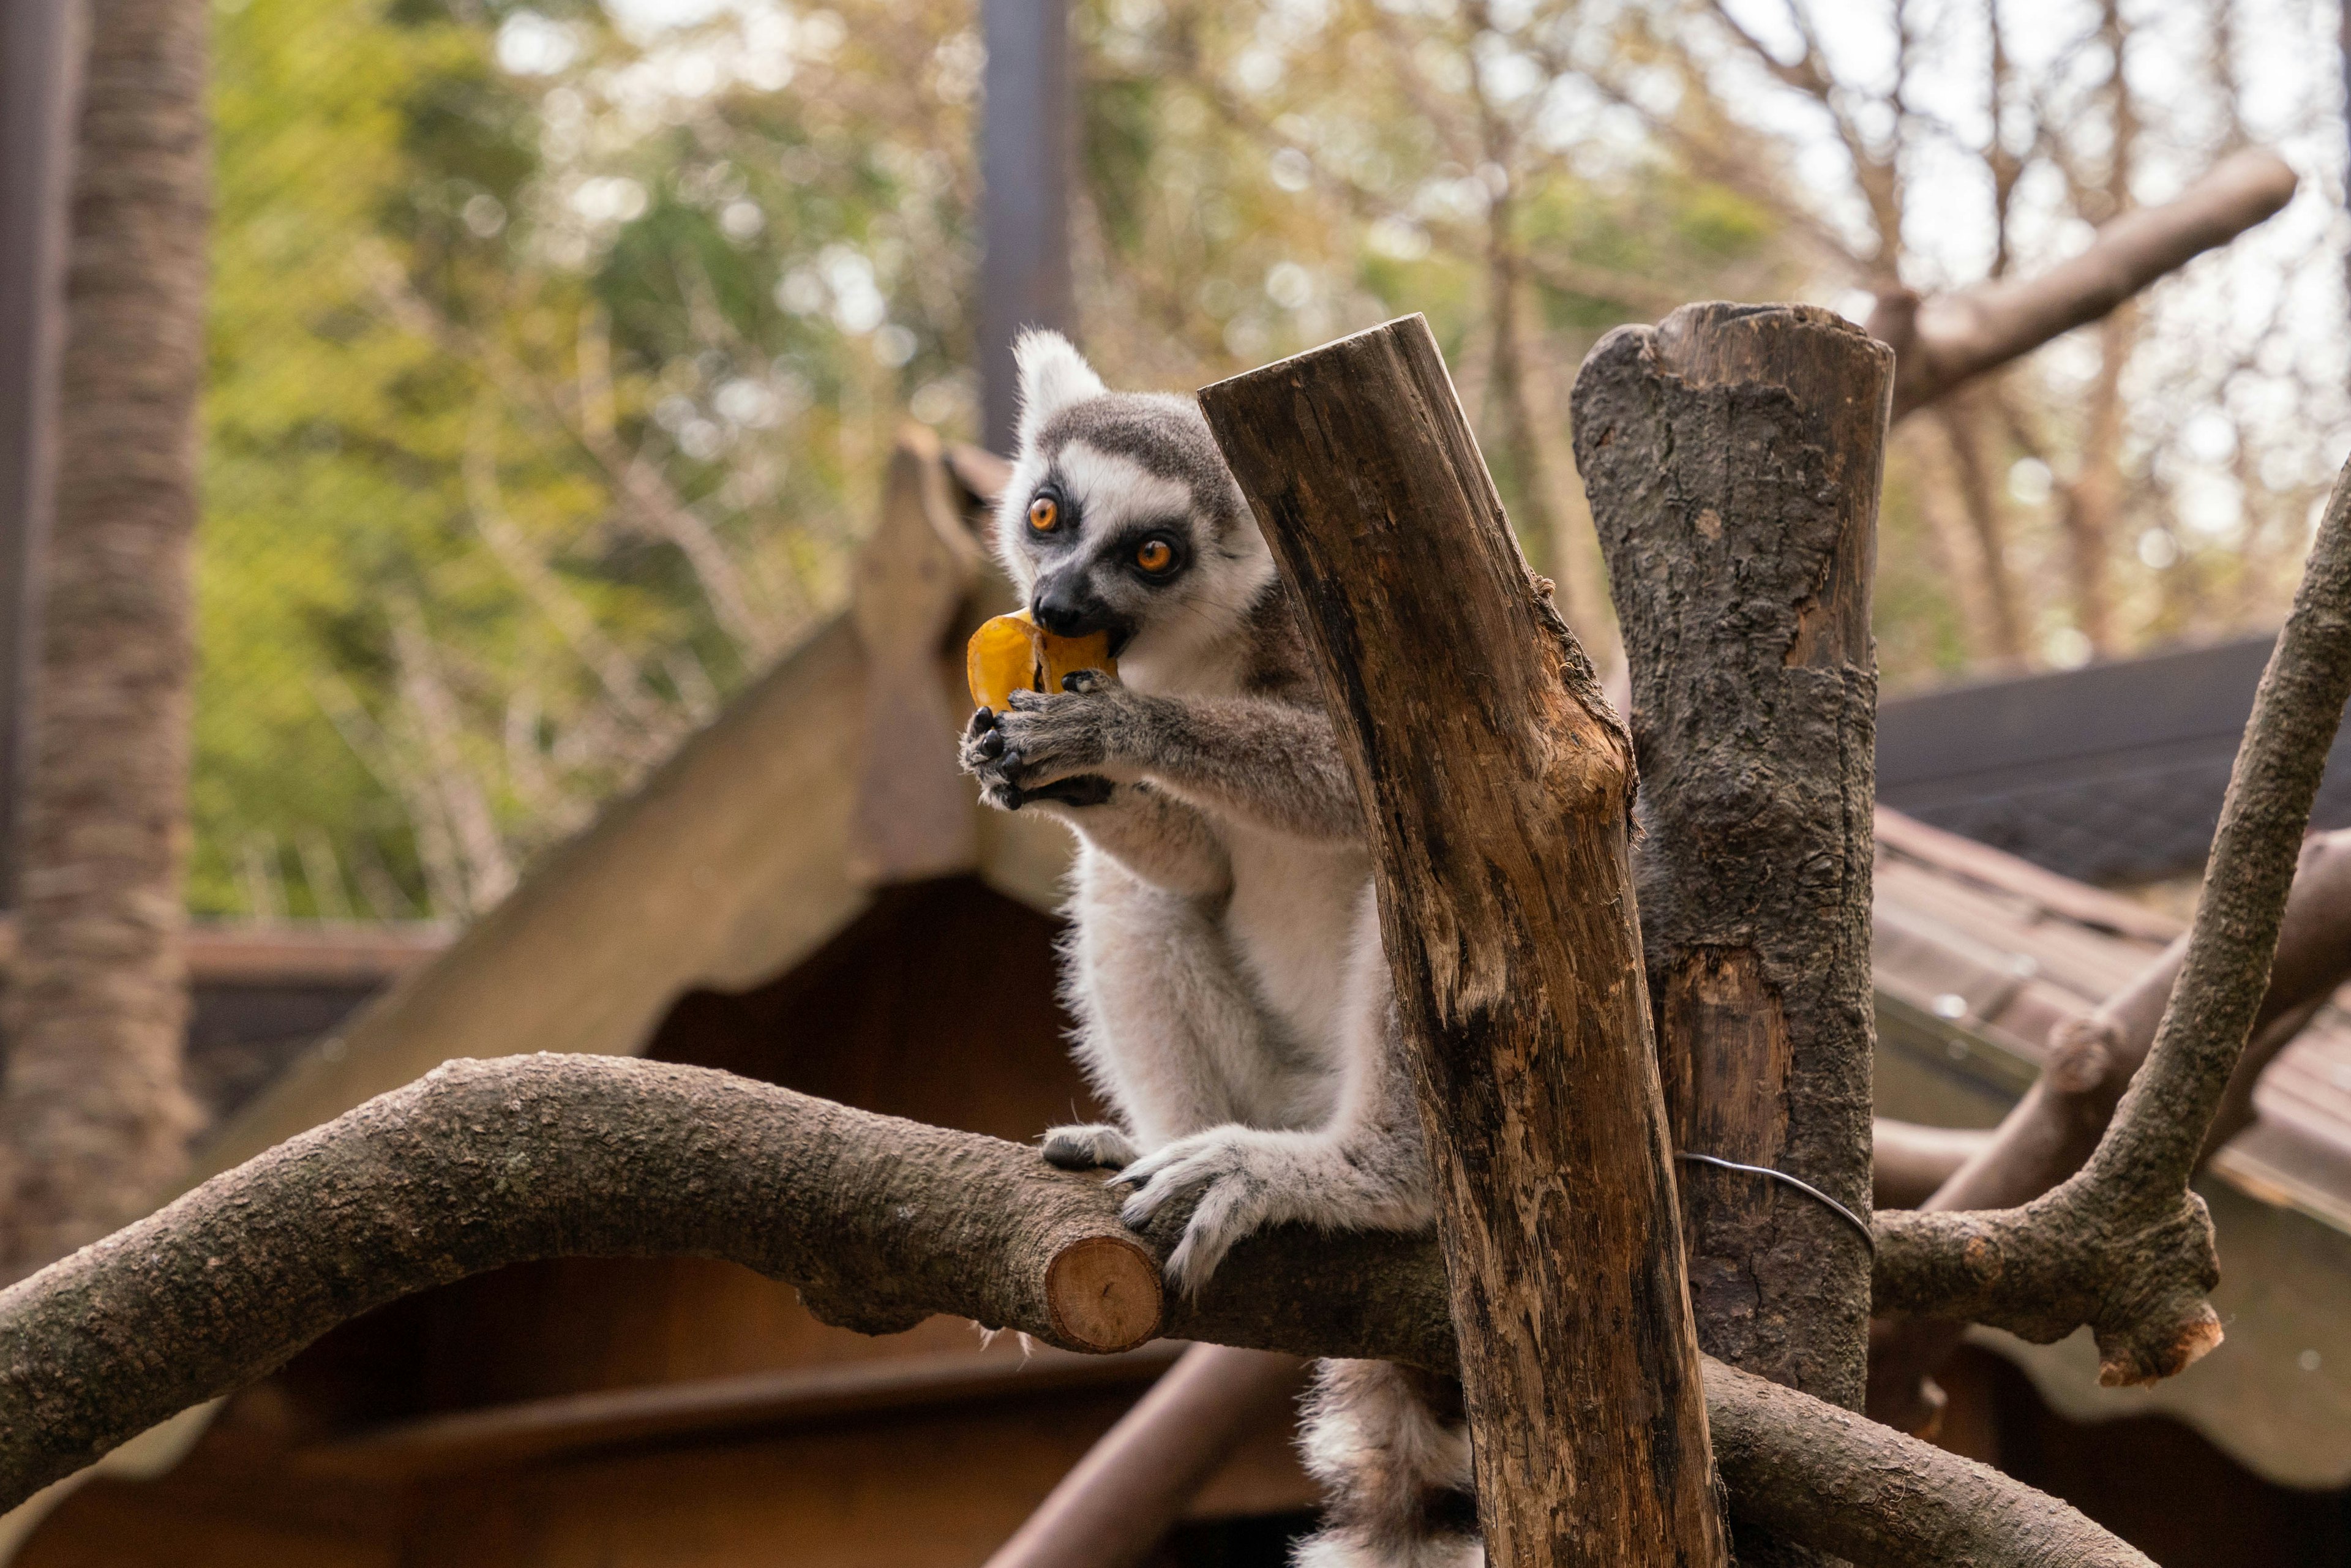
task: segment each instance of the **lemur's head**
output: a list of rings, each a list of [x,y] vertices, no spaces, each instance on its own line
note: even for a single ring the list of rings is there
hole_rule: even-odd
[[[1040,626],[1066,637],[1109,632],[1113,656],[1144,666],[1175,665],[1230,639],[1275,574],[1262,537],[1194,401],[1176,396],[1110,392],[1073,347],[1057,332],[1029,331],[1016,345],[1021,392],[1019,451],[998,509],[998,554]]]

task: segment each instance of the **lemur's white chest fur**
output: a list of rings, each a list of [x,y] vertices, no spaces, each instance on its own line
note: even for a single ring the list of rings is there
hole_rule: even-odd
[[[1261,1043],[1271,1059],[1249,1092],[1236,1085],[1238,1119],[1260,1126],[1289,1126],[1327,1118],[1348,1046],[1346,1007],[1357,925],[1371,884],[1368,855],[1356,842],[1308,840],[1210,807],[1202,813],[1229,861],[1229,887],[1208,903],[1238,970],[1267,1015]],[[1178,698],[1232,698],[1238,695],[1229,647],[1200,650],[1187,664],[1150,653],[1123,666],[1128,683],[1137,692]],[[1073,918],[1084,920],[1088,913],[1082,898],[1071,908]],[[1081,837],[1088,834],[1083,812],[1071,824]],[[1114,842],[1097,851],[1115,854]]]

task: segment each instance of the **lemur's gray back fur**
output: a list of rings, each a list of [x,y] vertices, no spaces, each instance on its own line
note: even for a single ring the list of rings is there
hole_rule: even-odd
[[[1295,615],[1252,516],[1190,400],[1110,392],[1062,339],[1029,333],[1018,347],[1024,392],[1019,451],[998,513],[997,552],[1041,624],[1068,635],[1108,634],[1123,679],[1074,675],[1061,693],[1015,693],[1008,712],[975,714],[962,758],[994,806],[1046,810],[1077,834],[1065,975],[1080,1061],[1116,1121],[1050,1130],[1043,1156],[1061,1166],[1117,1166],[1127,1222],[1141,1229],[1181,1223],[1167,1270],[1176,1287],[1195,1291],[1240,1237],[1271,1223],[1409,1229],[1432,1222],[1427,1171],[1398,1041],[1361,815]],[[1301,1550],[1304,1568],[1463,1568],[1482,1559],[1468,1514],[1467,1437],[1448,1389],[1377,1363],[1325,1363],[1302,1441],[1310,1467],[1329,1490],[1324,1530]]]

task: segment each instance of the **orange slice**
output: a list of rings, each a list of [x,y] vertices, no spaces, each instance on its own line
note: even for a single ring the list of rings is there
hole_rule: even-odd
[[[991,619],[977,629],[967,647],[967,676],[974,705],[1003,712],[1013,690],[1059,692],[1063,676],[1078,670],[1101,670],[1115,680],[1117,668],[1109,653],[1109,634],[1105,632],[1076,639],[1054,635],[1037,626],[1026,610]]]

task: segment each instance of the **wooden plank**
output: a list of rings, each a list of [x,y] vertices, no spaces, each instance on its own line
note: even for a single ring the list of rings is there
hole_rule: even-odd
[[[2147,905],[2049,871],[2012,854],[1918,821],[1881,804],[1874,814],[1878,844],[1938,869],[2026,899],[2070,919],[2154,943],[2167,944],[2186,928],[2183,923]]]
[[[10,0],[0,11],[0,906],[16,904],[17,819],[28,751],[32,684],[37,668],[43,559],[54,502],[57,378],[62,351],[69,174],[86,26],[82,9],[69,0]]]
[[[904,1357],[555,1397],[423,1417],[334,1438],[295,1452],[289,1462],[300,1473],[375,1482],[401,1481],[452,1472],[493,1469],[585,1451],[665,1438],[713,1437],[751,1427],[768,1427],[1149,1382],[1172,1364],[1183,1347],[1165,1342],[1119,1355],[1088,1356],[1040,1345],[1026,1355],[982,1351]]]

